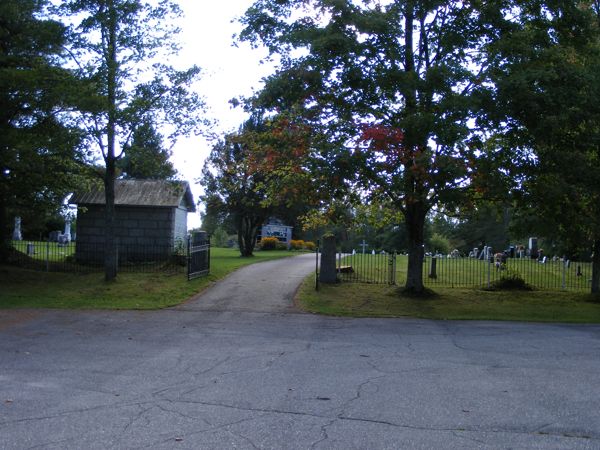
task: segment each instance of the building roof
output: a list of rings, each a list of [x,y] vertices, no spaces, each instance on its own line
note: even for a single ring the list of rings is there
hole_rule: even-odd
[[[115,206],[144,206],[167,207],[178,207],[183,203],[189,212],[196,212],[194,199],[188,183],[184,181],[146,180],[115,180]],[[69,204],[86,205],[105,205],[105,195],[104,186],[100,186],[84,192],[75,192],[69,200]]]

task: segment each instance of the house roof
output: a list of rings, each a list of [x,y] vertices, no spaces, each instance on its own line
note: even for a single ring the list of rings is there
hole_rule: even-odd
[[[194,199],[188,183],[184,181],[146,180],[115,180],[115,206],[144,206],[167,207],[178,207],[184,199],[184,204],[189,212],[196,212]],[[69,204],[86,205],[105,205],[105,195],[104,186],[100,186],[87,191],[75,192],[69,200]]]

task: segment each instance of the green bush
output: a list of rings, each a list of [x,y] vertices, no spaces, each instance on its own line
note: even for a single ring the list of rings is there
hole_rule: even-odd
[[[446,255],[450,253],[451,244],[449,240],[444,236],[438,233],[434,233],[429,240],[429,248],[431,252],[436,253],[440,253]]]
[[[278,241],[276,245],[276,249],[279,250],[287,250],[288,248],[286,244],[282,242]]]
[[[502,273],[501,278],[491,283],[490,288],[492,290],[532,290],[532,287],[528,285],[519,273],[515,270],[505,269]]]
[[[229,236],[226,231],[222,228],[221,229],[220,227],[216,229],[211,237],[211,244],[216,247],[224,248],[228,247],[228,244]]]

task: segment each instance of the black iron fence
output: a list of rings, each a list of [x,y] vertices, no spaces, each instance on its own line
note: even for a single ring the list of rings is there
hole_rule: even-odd
[[[104,267],[104,256],[105,248],[104,244],[94,244],[78,242],[71,242],[67,244],[61,244],[53,242],[33,241],[12,241],[13,249],[9,258],[9,264],[28,269],[53,272],[85,273],[102,271]],[[190,257],[186,244],[182,242],[174,245],[130,245],[118,244],[117,249],[117,264],[119,272],[157,272],[186,273]]]
[[[492,287],[494,283],[504,278],[520,278],[533,288],[556,290],[590,290],[592,269],[590,262],[578,262],[560,259],[549,259],[541,260],[526,258],[513,258],[481,260],[473,258],[425,257],[423,263],[423,283],[431,287]],[[408,256],[380,252],[382,253],[350,254],[338,254],[338,279],[343,282],[403,285],[406,281]]]
[[[347,282],[381,284],[396,284],[397,265],[396,261],[397,257],[396,253],[392,253],[380,252],[382,253],[368,254],[357,253],[351,254],[345,254],[339,253],[337,267],[339,281]]]
[[[472,258],[425,257],[423,274],[425,284],[434,286],[455,287],[468,287],[473,286],[490,287],[499,280],[511,278],[520,278],[533,288],[546,289],[585,290],[591,287],[591,263],[570,261],[556,258],[542,260],[527,258],[511,258],[483,260]]]

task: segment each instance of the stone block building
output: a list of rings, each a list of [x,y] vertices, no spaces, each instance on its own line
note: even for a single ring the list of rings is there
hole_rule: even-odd
[[[196,210],[192,193],[187,182],[157,180],[115,180],[115,211],[116,225],[115,234],[118,244],[120,262],[127,261],[152,261],[166,259],[185,243],[187,232],[187,214]],[[77,206],[77,219],[76,228],[77,240],[75,258],[81,262],[102,261],[105,238],[105,194],[103,186],[84,192],[75,192],[68,202]]]

